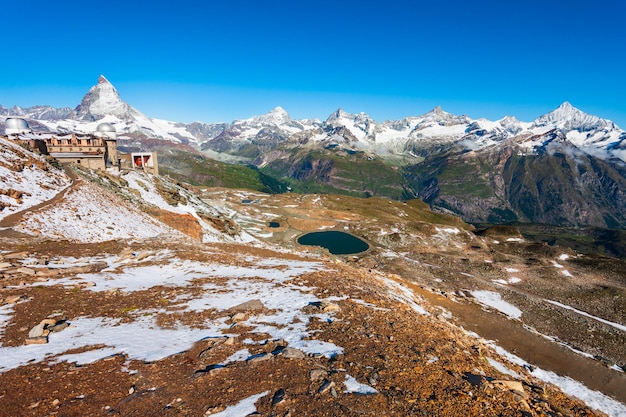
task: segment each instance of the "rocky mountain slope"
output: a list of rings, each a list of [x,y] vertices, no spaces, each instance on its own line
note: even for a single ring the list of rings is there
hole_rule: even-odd
[[[364,113],[352,114],[339,109],[323,121],[314,119],[294,120],[280,106],[263,115],[226,123],[212,124],[199,123],[183,124],[149,118],[123,101],[111,83],[102,76],[74,110],[45,108],[18,109],[0,108],[0,125],[6,116],[25,116],[33,126],[46,130],[92,132],[99,122],[106,121],[115,125],[120,135],[120,143],[129,145],[160,138],[166,143],[187,144],[203,151],[208,157],[229,163],[250,165],[294,191],[305,192],[333,192],[359,196],[385,196],[397,199],[422,198],[434,209],[455,214],[473,223],[530,222],[566,226],[626,227],[626,200],[623,194],[626,168],[626,133],[612,122],[583,112],[566,102],[553,111],[530,122],[522,122],[510,116],[494,122],[449,114],[438,107],[425,114],[394,121],[377,122]],[[214,186],[220,183],[207,178],[205,184]],[[176,170],[176,161],[171,161],[172,172]]]
[[[525,415],[626,416],[625,373],[624,268],[620,261],[582,256],[568,250],[525,242],[515,231],[503,228],[474,233],[473,227],[452,216],[431,212],[424,203],[330,195],[264,194],[241,190],[207,189],[200,196],[168,180],[130,171],[118,178],[75,169],[65,174],[42,162],[25,171],[14,165],[7,168],[34,187],[48,188],[47,175],[65,184],[50,196],[37,192],[38,204],[24,203],[1,221],[0,238],[0,415],[211,415],[215,416],[266,415]],[[316,247],[300,247],[293,238],[301,233],[328,228],[349,231],[370,242],[369,252],[338,258]],[[8,142],[0,141],[5,161],[38,157]],[[500,331],[498,338],[482,332]]]

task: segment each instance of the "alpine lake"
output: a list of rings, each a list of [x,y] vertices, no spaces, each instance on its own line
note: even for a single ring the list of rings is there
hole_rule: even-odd
[[[297,240],[298,244],[310,246],[318,246],[326,248],[331,254],[338,255],[348,255],[361,253],[367,251],[371,246],[363,240],[355,236],[345,232],[332,230],[327,231],[311,232],[300,236]]]

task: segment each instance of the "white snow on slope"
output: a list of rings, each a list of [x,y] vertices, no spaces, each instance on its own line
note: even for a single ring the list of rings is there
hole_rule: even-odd
[[[491,342],[491,346],[495,349],[498,354],[507,359],[511,363],[527,368],[531,374],[540,380],[555,385],[568,395],[581,399],[590,407],[605,413],[612,417],[626,417],[626,405],[607,396],[597,391],[589,389],[581,383],[570,378],[561,376],[553,372],[532,366],[526,361]]]
[[[70,185],[72,180],[63,172],[51,167],[46,171],[30,164],[29,159],[39,160],[45,166],[44,158],[27,151],[13,142],[0,138],[0,204],[7,206],[0,210],[0,219],[17,212],[22,211],[50,199]],[[13,198],[4,193],[14,189],[22,195],[20,204]]]
[[[366,384],[360,383],[353,377],[346,374],[344,384],[346,386],[345,393],[354,393],[364,395],[376,394],[379,392],[372,387]]]
[[[202,210],[206,213],[216,216],[221,215],[227,217],[226,213],[222,213],[215,208],[209,206],[203,201],[196,196],[190,193],[185,193],[186,204],[178,203],[174,206],[168,203],[157,190],[154,183],[154,177],[144,173],[136,171],[131,171],[124,174],[123,177],[128,183],[130,188],[136,190],[141,196],[143,200],[163,210],[179,214],[189,214],[196,218],[203,230],[203,242],[217,242],[226,241],[247,243],[258,242],[255,238],[249,234],[243,231],[237,237],[229,237],[224,233],[216,229],[199,216],[199,211]],[[181,188],[178,192],[184,192]]]
[[[612,322],[590,314],[572,307],[552,300],[544,299],[544,301],[562,308],[573,311],[578,314],[592,319],[608,325],[620,330],[626,332],[626,326],[618,323]]]
[[[496,292],[483,290],[473,291],[470,292],[476,299],[480,303],[495,309],[501,312],[507,316],[511,318],[517,319],[521,318],[522,311],[513,305],[507,302],[502,299],[500,294]]]
[[[20,225],[22,231],[54,238],[75,240],[81,242],[100,242],[119,239],[155,237],[164,234],[170,235],[180,233],[157,221],[146,214],[125,204],[120,198],[104,191],[90,183],[83,183],[68,192],[63,201],[33,213],[28,213]]]
[[[259,399],[269,394],[269,391],[266,391],[259,394],[253,395],[242,400],[238,403],[234,405],[229,406],[224,410],[215,414],[211,414],[212,417],[239,417],[251,415],[255,415],[257,411],[255,404]]]

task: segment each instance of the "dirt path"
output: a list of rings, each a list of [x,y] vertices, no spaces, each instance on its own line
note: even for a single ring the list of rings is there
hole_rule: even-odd
[[[21,237],[26,236],[13,228],[18,225],[26,214],[36,212],[46,207],[57,203],[63,200],[68,192],[73,189],[78,185],[82,183],[82,180],[75,175],[71,170],[72,169],[66,167],[65,171],[72,181],[70,185],[52,198],[41,203],[18,212],[9,215],[0,220],[0,237]]]

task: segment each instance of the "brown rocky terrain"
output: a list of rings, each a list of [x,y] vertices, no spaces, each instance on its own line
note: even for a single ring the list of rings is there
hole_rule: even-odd
[[[197,190],[206,205],[198,217],[182,213],[179,218],[164,206],[138,202],[147,191],[168,195],[170,207],[180,207],[183,195],[188,208],[195,196],[169,183],[154,188],[148,175],[132,193],[123,191],[134,178],[115,180],[83,173],[83,180],[60,196],[4,223],[0,243],[0,416],[172,415],[263,416],[329,415],[450,416],[586,416],[622,413],[625,396],[624,357],[624,265],[619,260],[579,255],[569,250],[525,241],[513,230],[493,230],[478,236],[471,227],[454,217],[433,213],[417,200],[405,203],[375,198],[361,199],[329,195],[269,195],[238,190],[213,189]],[[94,196],[90,204],[100,201],[136,207],[168,221],[158,235],[121,235],[127,228],[110,226],[92,241],[57,237],[65,231],[81,226],[92,233],[95,210],[78,216],[77,194]],[[349,256],[335,256],[320,248],[299,246],[295,239],[302,233],[326,228],[347,231],[370,242],[369,251]],[[607,395],[599,402],[572,397],[581,390],[562,389],[552,383],[563,381],[538,369],[569,377]],[[32,230],[33,215],[37,221],[58,222],[53,232]],[[481,294],[497,295],[501,303],[487,307]],[[202,218],[218,226],[210,242]],[[502,311],[501,305],[521,311],[519,316]],[[106,193],[117,193],[116,198],[100,199]],[[57,214],[55,207],[75,205]],[[244,240],[242,230],[257,240]]]
[[[188,242],[143,242],[139,243],[111,242],[95,245],[81,245],[59,242],[4,239],[0,245],[3,251],[3,299],[14,303],[15,312],[2,337],[3,346],[30,349],[25,344],[31,327],[46,317],[57,316],[70,323],[82,316],[116,318],[123,322],[137,319],[133,312],[161,310],[163,327],[175,327],[178,323],[201,327],[205,319],[216,320],[224,316],[232,325],[227,336],[197,340],[189,349],[157,361],[130,360],[121,352],[86,365],[48,360],[36,362],[3,372],[0,393],[0,414],[8,416],[133,415],[211,415],[254,395],[261,394],[256,402],[256,415],[516,415],[601,415],[551,385],[539,381],[521,367],[507,363],[505,367],[518,374],[515,378],[493,367],[490,360],[505,363],[490,346],[437,316],[438,308],[422,303],[432,314],[420,314],[407,303],[393,298],[381,275],[341,261],[323,260],[324,270],[295,277],[292,284],[311,287],[310,300],[338,298],[334,303],[314,302],[303,308],[312,314],[328,312],[333,320],[311,318],[307,325],[311,338],[342,346],[343,353],[330,357],[311,355],[290,347],[288,342],[253,331],[244,321],[251,315],[260,314],[267,300],[259,299],[260,310],[245,306],[239,311],[211,311],[200,314],[175,314],[179,307],[168,302],[183,292],[201,298],[203,279],[184,287],[155,286],[147,290],[130,293],[122,291],[91,292],[82,286],[28,286],[48,279],[75,276],[78,272],[95,271],[99,267],[46,269],[45,262],[60,256],[87,257],[108,254],[142,253],[148,258],[157,248],[175,251],[177,258],[230,265],[240,264],[245,257],[295,257],[265,250],[233,245],[213,245],[210,249]],[[371,394],[348,393],[347,375],[374,389]],[[223,366],[216,365],[248,345],[249,358]],[[18,267],[25,258],[37,263],[30,267]],[[69,353],[78,353],[98,346],[88,346]]]

